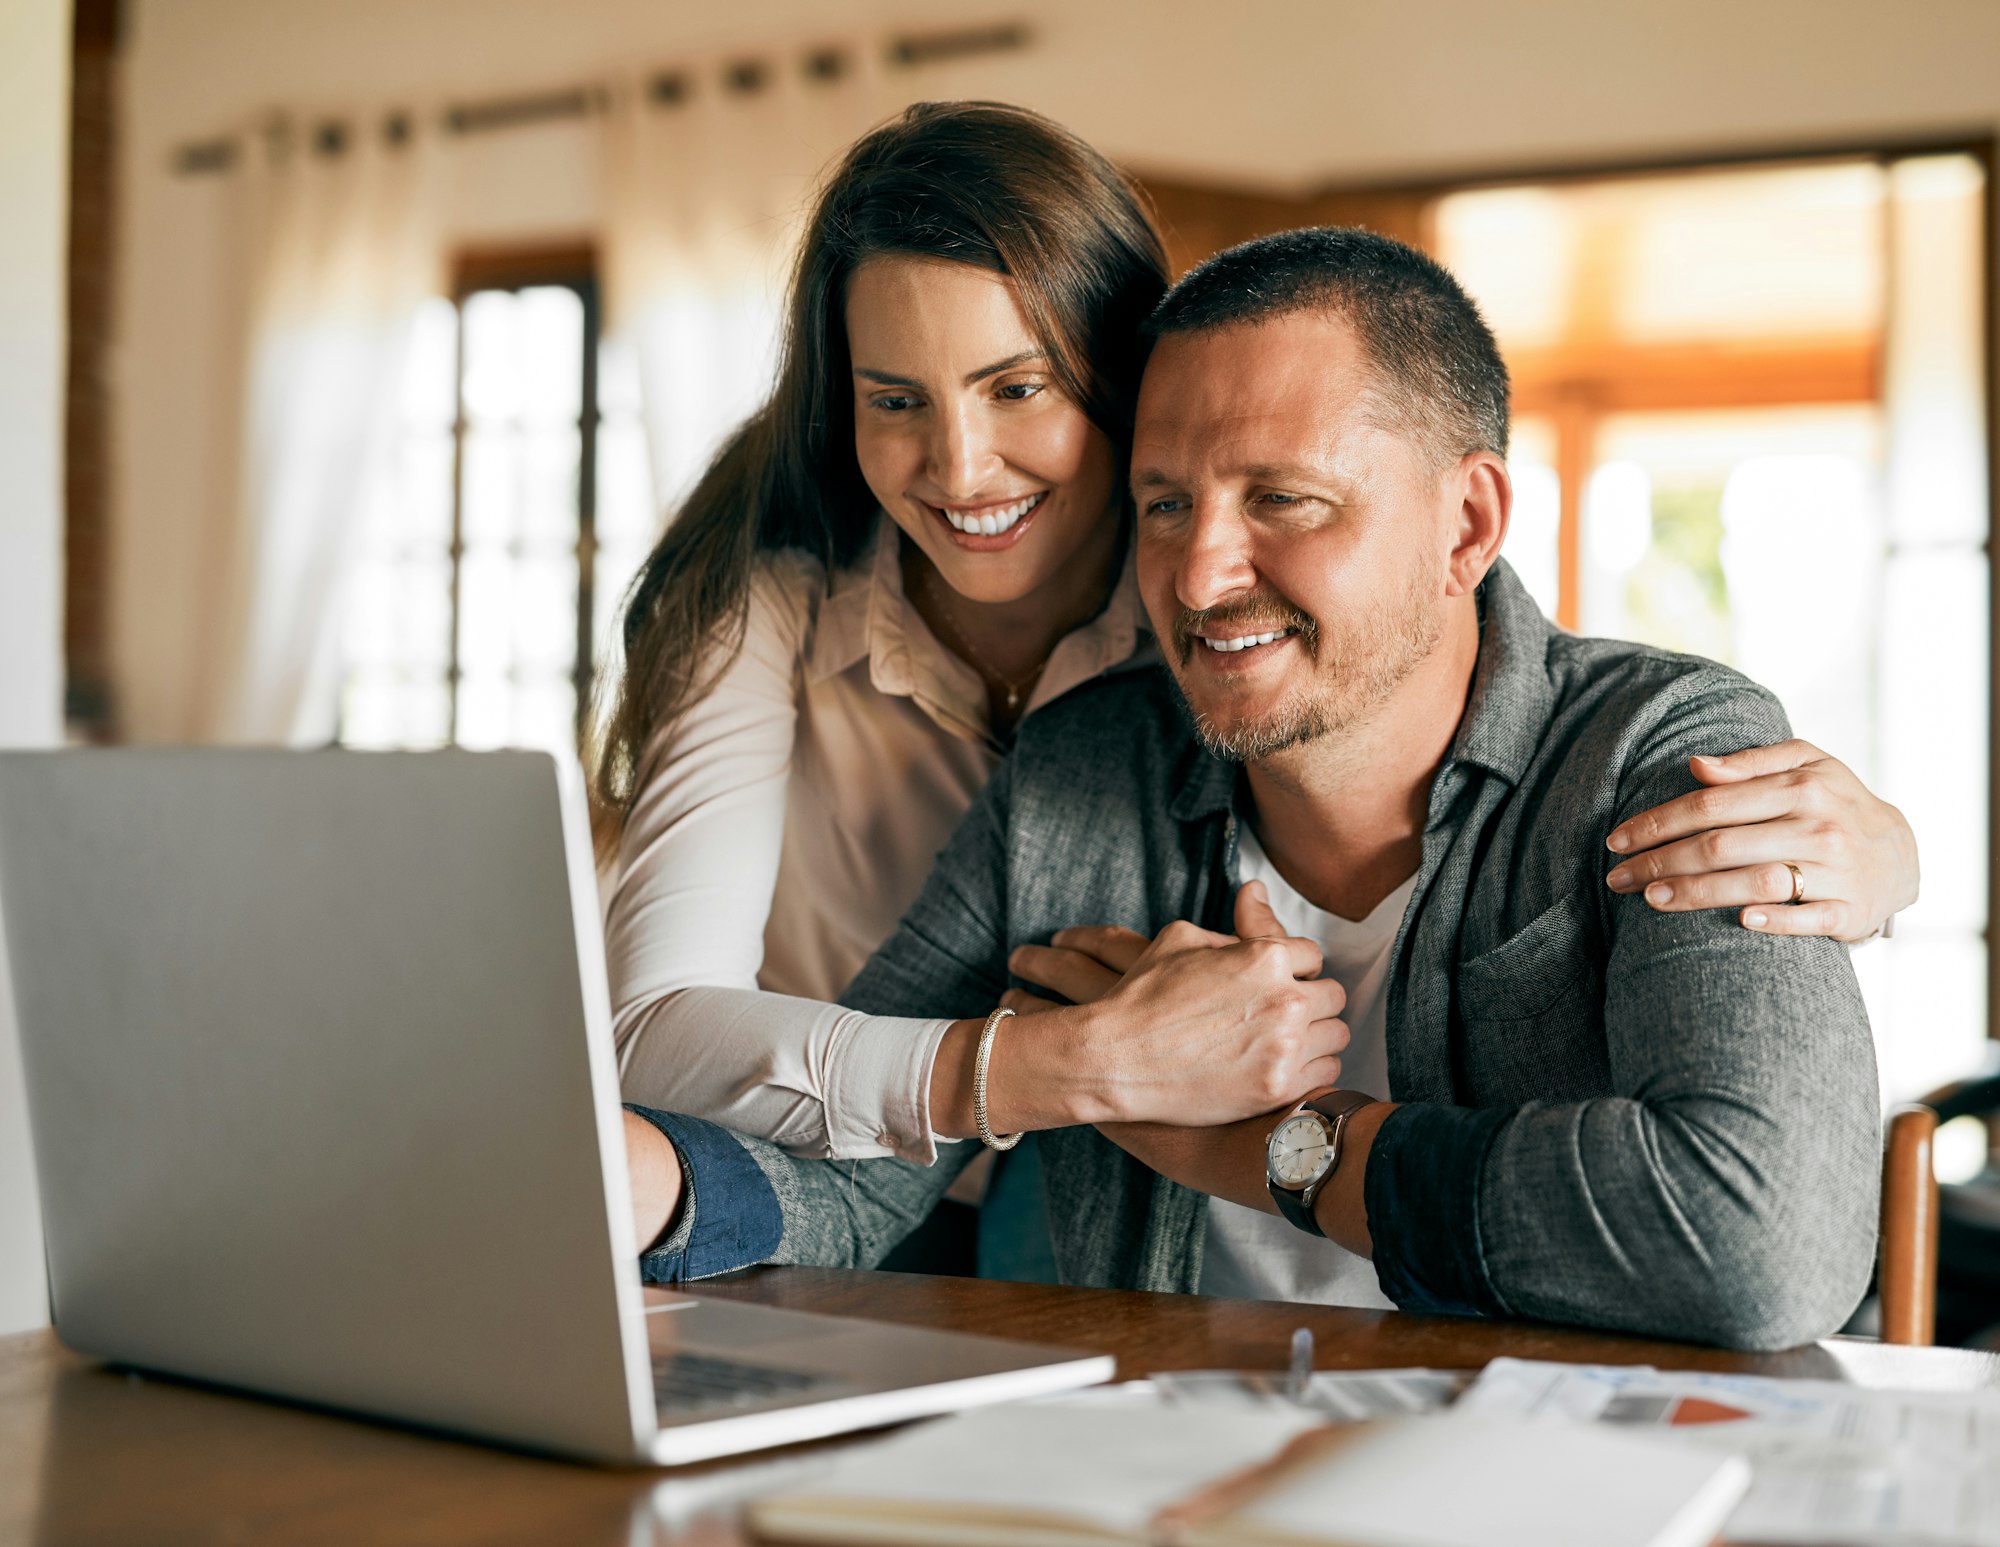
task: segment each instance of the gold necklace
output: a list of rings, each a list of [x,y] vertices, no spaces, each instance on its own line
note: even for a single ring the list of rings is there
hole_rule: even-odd
[[[921,571],[922,589],[935,606],[947,636],[945,642],[1005,691],[1006,711],[1011,715],[1019,713],[1023,693],[1030,690],[1045,669],[1053,650],[1047,653],[1020,679],[1010,679],[1000,671],[966,639],[949,603],[933,589],[934,568]]]

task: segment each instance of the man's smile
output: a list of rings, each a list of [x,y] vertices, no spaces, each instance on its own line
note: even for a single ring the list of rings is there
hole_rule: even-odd
[[[1296,639],[1310,655],[1315,654],[1318,629],[1304,612],[1276,595],[1246,597],[1205,609],[1182,608],[1174,626],[1174,641],[1179,662],[1187,668],[1199,657],[1215,667],[1239,672],[1256,661],[1285,654],[1287,642]]]
[[[1274,630],[1237,632],[1225,634],[1201,633],[1196,636],[1210,651],[1231,654],[1261,648],[1283,640],[1298,632],[1296,626],[1284,626]]]

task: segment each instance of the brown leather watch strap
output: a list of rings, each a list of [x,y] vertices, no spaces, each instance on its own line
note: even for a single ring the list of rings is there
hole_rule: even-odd
[[[1338,1122],[1344,1122],[1345,1118],[1361,1108],[1374,1103],[1378,1099],[1356,1091],[1335,1090],[1303,1104]],[[1339,1165],[1337,1156],[1334,1169]]]

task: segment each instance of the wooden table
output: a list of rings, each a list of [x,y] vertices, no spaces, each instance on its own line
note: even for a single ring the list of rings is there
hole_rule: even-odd
[[[192,1544],[533,1543],[564,1547],[741,1544],[734,1503],[750,1487],[782,1483],[787,1457],[672,1473],[602,1470],[527,1457],[103,1369],[41,1333],[0,1340],[0,1547],[16,1544]],[[1911,1350],[1838,1339],[1777,1355],[1749,1355],[1541,1327],[1289,1305],[826,1270],[759,1268],[692,1287],[699,1294],[912,1324],[975,1331],[1114,1353],[1121,1378],[1171,1368],[1281,1368],[1294,1327],[1313,1329],[1321,1368],[1429,1367],[1475,1369],[1496,1355],[1843,1379],[1866,1385],[1960,1390],[2000,1386],[2000,1357],[1953,1350]]]

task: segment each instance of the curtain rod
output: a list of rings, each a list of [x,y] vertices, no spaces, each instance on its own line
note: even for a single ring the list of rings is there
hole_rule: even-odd
[[[591,85],[453,104],[444,109],[438,122],[447,134],[468,134],[592,116],[606,110],[609,88]],[[1032,30],[1024,23],[1013,22],[941,31],[894,35],[885,42],[882,56],[891,67],[905,69],[1024,49],[1032,45]],[[182,176],[224,172],[234,167],[241,155],[241,136],[233,135],[184,143],[171,153],[171,169]],[[769,55],[737,57],[719,67],[719,88],[738,96],[754,95],[770,84],[776,67]],[[644,98],[660,106],[676,106],[690,99],[701,85],[697,73],[686,68],[656,72],[644,81]],[[797,63],[808,80],[829,83],[844,78],[855,66],[847,48],[824,46],[804,50]],[[312,153],[336,158],[346,150],[354,131],[345,121],[329,120],[314,125],[307,137]],[[396,111],[383,118],[382,133],[391,145],[406,142],[413,128],[410,114]]]

